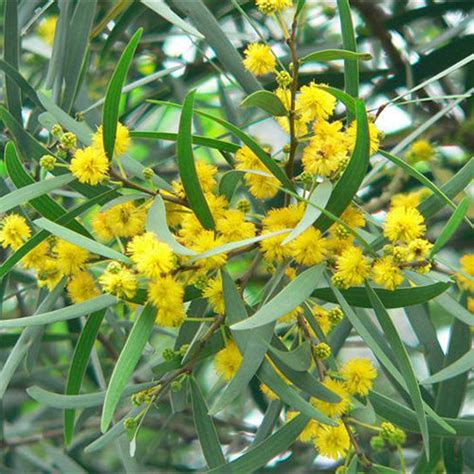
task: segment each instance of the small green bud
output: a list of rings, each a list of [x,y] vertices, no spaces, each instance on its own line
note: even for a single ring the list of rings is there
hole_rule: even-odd
[[[173,360],[176,356],[176,351],[171,348],[167,348],[163,351],[162,355],[164,359],[164,360],[169,361]]]
[[[344,314],[340,307],[335,307],[329,311],[328,316],[330,321],[333,325],[337,325],[338,324],[344,319]]]
[[[334,228],[334,234],[340,239],[346,239],[348,236],[349,238],[350,233],[342,224],[336,224]]]
[[[170,387],[173,392],[177,392],[181,390],[182,388],[182,381],[180,380],[175,380],[171,382]]]
[[[303,183],[308,185],[312,184],[312,183],[314,179],[314,175],[306,171],[304,171],[299,175],[297,176],[297,180]]]
[[[290,153],[291,148],[289,144],[285,144],[283,147],[283,152],[287,154]]]
[[[251,209],[251,204],[249,201],[245,199],[242,199],[237,202],[237,209],[244,213],[248,213]]]
[[[63,160],[67,158],[68,156],[68,155],[67,151],[63,149],[59,149],[56,154],[57,154],[58,158],[63,159]]]
[[[380,436],[390,444],[396,446],[400,446],[404,444],[406,440],[406,435],[404,431],[389,422],[382,422],[381,425],[381,429]]]
[[[155,174],[152,168],[148,167],[147,167],[143,169],[142,172],[143,177],[148,180],[153,178],[153,177]]]
[[[324,5],[322,9],[322,11],[325,16],[329,18],[333,18],[334,17],[336,13],[336,9],[330,6],[326,5]]]
[[[183,357],[188,350],[190,346],[190,344],[183,344],[179,349],[179,354]]]
[[[282,87],[287,87],[291,84],[292,80],[292,79],[291,75],[287,72],[285,71],[281,71],[277,73],[276,78],[278,84]]]
[[[131,401],[134,406],[139,406],[143,404],[144,402],[143,396],[142,396],[141,392],[137,392],[139,393],[136,393],[131,396]]]
[[[122,266],[119,262],[115,261],[113,261],[109,263],[107,267],[107,271],[114,274],[118,273],[122,268]]]
[[[324,360],[330,357],[331,353],[331,349],[329,345],[325,343],[321,342],[314,347],[314,350],[316,355],[319,359]]]
[[[60,141],[61,145],[66,149],[70,150],[76,147],[77,143],[77,138],[75,134],[71,132],[66,132],[61,136]]]
[[[137,421],[133,418],[129,417],[124,420],[124,426],[127,431],[134,431],[137,426]]]
[[[54,124],[51,130],[51,134],[54,136],[59,138],[63,133],[63,130],[60,124]]]
[[[384,449],[385,447],[385,441],[383,437],[376,435],[378,436],[373,436],[370,441],[370,444],[373,450],[376,451],[380,451]]]
[[[47,171],[51,171],[55,168],[57,161],[55,157],[51,155],[43,155],[40,160],[40,166]]]
[[[194,284],[194,286],[200,290],[204,290],[207,286],[209,281],[209,278],[205,275],[199,275],[196,280]]]

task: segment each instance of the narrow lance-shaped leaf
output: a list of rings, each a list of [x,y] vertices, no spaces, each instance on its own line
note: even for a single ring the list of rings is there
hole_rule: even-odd
[[[471,350],[462,356],[454,362],[448,366],[444,368],[435,374],[422,381],[423,384],[435,384],[452,378],[465,372],[472,370],[474,367],[474,350]]]
[[[392,349],[397,356],[397,360],[400,368],[400,371],[403,376],[414,407],[418,418],[422,435],[427,458],[429,458],[429,442],[430,440],[427,421],[420,389],[413,367],[406,348],[401,339],[392,320],[375,292],[370,285],[366,282],[366,288],[369,299],[371,302],[377,318]]]
[[[153,306],[147,305],[137,317],[135,322],[114,368],[106,394],[101,419],[101,429],[104,433],[108,428],[112,420],[117,405],[121,397],[127,383],[141,357],[144,348],[152,332],[155,321],[156,311]]]
[[[328,49],[314,52],[307,55],[300,59],[302,64],[315,61],[316,62],[320,62],[336,60],[352,60],[359,61],[357,60],[365,61],[373,59],[371,53],[359,53],[352,51],[337,49]]]
[[[105,98],[102,123],[103,123],[103,144],[105,152],[110,160],[113,158],[114,152],[117,129],[117,124],[119,116],[119,109],[122,89],[136,49],[140,40],[143,30],[139,29],[133,36],[128,44],[121,57],[113,74],[108,86]]]
[[[273,93],[269,91],[257,91],[248,96],[239,104],[243,107],[257,107],[263,110],[273,116],[284,116],[289,114],[284,105],[278,97]]]

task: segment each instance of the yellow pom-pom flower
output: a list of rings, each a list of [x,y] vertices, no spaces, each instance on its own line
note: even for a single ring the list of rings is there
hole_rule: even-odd
[[[429,255],[433,246],[433,244],[427,240],[419,238],[413,240],[408,243],[408,259],[411,261],[415,261],[417,262],[425,260]]]
[[[91,146],[86,148],[77,150],[72,158],[70,166],[70,170],[81,183],[96,185],[107,178],[109,169],[109,162],[105,154],[101,148]]]
[[[218,276],[208,281],[206,286],[202,294],[203,298],[207,298],[214,311],[219,314],[224,314],[225,310],[225,305],[224,300],[222,279]]]
[[[331,321],[329,317],[329,311],[318,305],[314,305],[311,309],[311,311],[317,322],[321,330],[325,335],[329,333],[332,327]]]
[[[326,242],[319,230],[311,226],[296,238],[289,243],[291,255],[297,263],[308,266],[317,264],[321,262],[325,259],[327,251]]]
[[[9,246],[14,250],[15,250],[22,246],[25,241],[31,237],[31,230],[26,221],[25,218],[17,214],[12,213],[3,218],[0,225],[0,242],[2,247],[6,248]]]
[[[340,373],[345,380],[345,387],[350,394],[355,395],[367,396],[370,390],[372,390],[373,385],[373,381],[377,376],[377,372],[370,360],[365,358],[353,358],[346,362],[341,369]]]
[[[103,273],[99,279],[100,284],[105,292],[112,294],[122,299],[130,299],[134,297],[137,291],[138,283],[135,273],[129,269],[119,264],[109,268]]]
[[[337,259],[336,264],[336,268],[337,270],[333,277],[334,284],[342,288],[348,288],[354,286],[361,285],[368,276],[370,271],[370,264],[368,258],[364,256],[362,251],[359,247],[351,246],[344,250]]]
[[[343,141],[332,139],[321,140],[317,138],[313,138],[304,150],[302,160],[304,171],[313,175],[318,175],[324,177],[330,177],[340,169],[341,165],[346,162],[347,155],[346,148]]]
[[[57,21],[57,16],[53,15],[46,18],[41,21],[38,27],[38,34],[48,45],[52,46],[54,42],[54,39]]]
[[[346,413],[350,407],[350,403],[349,394],[343,382],[329,378],[327,378],[323,381],[323,385],[328,389],[338,395],[342,399],[336,403],[332,403],[314,398],[309,399],[313,406],[329,417],[336,418]]]
[[[114,156],[117,157],[126,153],[130,146],[131,142],[130,132],[126,126],[118,122],[117,127],[116,136],[114,150]],[[93,146],[99,150],[103,150],[103,128],[101,125],[93,136]]]
[[[435,150],[429,141],[422,139],[414,142],[407,153],[407,158],[409,162],[413,163],[417,163],[421,161],[428,161],[435,157]]]
[[[106,236],[109,230],[114,235],[118,237],[132,237],[142,233],[145,229],[145,225],[147,214],[147,208],[144,206],[138,206],[133,202],[125,202],[125,203],[117,205],[101,213],[105,216],[98,218],[96,226],[102,236]]]
[[[214,232],[209,230],[204,230],[199,233],[194,242],[191,248],[198,253],[202,253],[224,244],[225,242],[221,236],[216,236]],[[196,264],[203,269],[208,270],[213,270],[222,267],[227,261],[227,255],[224,253],[220,253],[210,257],[198,260]]]
[[[226,211],[224,215],[216,224],[216,229],[228,243],[230,242],[242,240],[254,237],[256,232],[255,224],[245,221],[245,215],[241,210],[231,209]]]
[[[148,297],[150,301],[158,310],[156,321],[160,326],[167,327],[178,327],[184,322],[185,314],[183,301],[184,295],[184,289],[181,283],[180,283],[171,276],[167,275],[156,279],[149,283],[148,290]]]
[[[456,276],[459,287],[463,290],[474,292],[474,254],[467,254],[460,259],[461,269],[463,272],[472,277],[471,279],[470,279],[461,273],[457,273]]]
[[[380,141],[383,136],[383,134],[376,126],[373,122],[369,122],[369,133],[370,141],[369,154],[372,155],[378,151],[380,147]],[[346,135],[348,144],[351,151],[354,149],[356,143],[357,131],[357,122],[354,120],[346,131]]]
[[[344,424],[340,423],[337,427],[333,427],[326,425],[320,425],[318,432],[314,440],[314,445],[320,455],[327,457],[334,460],[337,460],[346,456],[351,444],[349,434]]]
[[[269,46],[261,43],[253,43],[248,45],[244,52],[245,58],[243,61],[245,68],[257,76],[264,75],[273,72],[276,66],[276,59]]]
[[[407,243],[422,236],[425,232],[426,228],[422,214],[416,209],[413,208],[397,207],[390,210],[387,215],[384,227],[384,236],[392,242],[396,242],[399,241]]]
[[[67,241],[61,239],[56,242],[54,249],[58,269],[65,275],[72,275],[82,270],[84,267],[89,257],[89,253],[87,250],[80,247]]]
[[[380,285],[383,285],[385,289],[394,290],[403,282],[404,278],[403,274],[400,269],[391,256],[384,256],[375,262],[372,268],[372,277],[375,282]]]
[[[317,421],[313,419],[311,419],[300,434],[298,438],[302,443],[308,443],[312,442],[317,435],[319,429],[319,425]],[[294,418],[300,414],[300,412],[292,411],[288,411],[286,415],[287,421],[291,421]]]
[[[92,227],[95,234],[100,240],[106,241],[110,241],[114,236],[113,232],[109,226],[109,221],[107,212],[97,212],[94,216],[92,220]]]
[[[299,113],[303,116],[306,121],[311,121],[317,119],[326,119],[333,114],[336,104],[336,98],[331,94],[319,86],[314,82],[312,82],[308,85],[301,87],[296,103],[296,107]]]
[[[37,246],[22,258],[21,262],[24,268],[29,269],[33,269],[40,270],[43,268],[44,262],[48,259],[48,255],[50,250],[50,246],[48,241],[43,241]]]
[[[243,358],[234,340],[230,340],[222,350],[217,353],[214,359],[214,364],[216,372],[223,378],[227,381],[231,380],[235,376],[241,365]]]
[[[171,248],[168,244],[159,241],[152,232],[147,232],[134,238],[128,245],[128,251],[138,271],[149,278],[157,278],[163,274],[169,273],[174,267],[176,263],[176,258]]]
[[[256,0],[257,7],[260,11],[266,15],[270,15],[276,12],[282,11],[282,10],[292,6],[292,0]]]
[[[38,271],[37,278],[39,287],[43,287],[45,286],[51,291],[54,289],[64,276],[63,272],[58,268],[57,260],[51,257],[47,257],[43,261],[41,267]]]
[[[418,192],[413,192],[411,193],[403,193],[397,194],[393,196],[390,203],[392,208],[399,207],[411,208],[415,208],[419,205],[421,201],[422,193]]]
[[[69,281],[67,287],[68,294],[71,300],[75,304],[80,303],[100,295],[100,293],[91,274],[85,271],[81,271],[73,275]]]

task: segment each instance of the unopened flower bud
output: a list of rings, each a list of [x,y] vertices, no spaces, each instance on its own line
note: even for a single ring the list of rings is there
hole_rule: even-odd
[[[244,213],[248,213],[251,209],[251,204],[249,201],[245,199],[242,199],[237,202],[237,209]]]
[[[373,436],[370,441],[370,444],[373,450],[376,451],[380,451],[384,449],[385,447],[385,440],[380,436]]]
[[[77,138],[75,134],[71,132],[65,132],[60,138],[60,142],[61,144],[64,148],[69,150],[75,148],[77,144]]]
[[[134,431],[137,426],[137,422],[134,418],[130,417],[124,420],[124,426],[127,431]]]
[[[171,348],[166,348],[162,353],[164,360],[169,361],[173,360],[175,358],[176,354],[176,352]]]
[[[107,271],[114,274],[118,273],[122,268],[122,266],[119,262],[113,261],[109,263],[107,267]]]
[[[319,359],[324,360],[330,357],[331,353],[331,349],[329,345],[325,343],[321,342],[314,347],[315,353],[315,354]]]
[[[170,387],[173,392],[177,392],[181,390],[182,388],[182,384],[181,380],[175,380],[171,382]]]
[[[292,80],[292,78],[290,74],[286,71],[281,71],[277,73],[276,78],[278,84],[282,87],[287,87],[291,84]]]
[[[283,147],[283,152],[287,154],[291,152],[290,151],[291,149],[289,144],[285,144]]]
[[[152,168],[148,167],[147,167],[143,169],[142,172],[143,177],[148,180],[148,179],[152,179],[155,174]]]
[[[55,124],[51,129],[51,134],[54,136],[59,138],[63,133],[63,130],[60,124]]]
[[[40,166],[47,171],[51,171],[55,168],[56,164],[57,161],[55,157],[51,155],[43,155],[40,160]]]
[[[209,279],[206,275],[199,275],[195,281],[194,284],[195,287],[200,290],[204,290],[207,286],[208,285]]]
[[[335,307],[329,311],[328,316],[329,319],[332,324],[335,325],[339,324],[344,318],[344,314],[340,307]]]

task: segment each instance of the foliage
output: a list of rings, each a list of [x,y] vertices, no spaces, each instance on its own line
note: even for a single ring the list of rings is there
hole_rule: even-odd
[[[470,440],[474,435],[470,373],[473,363],[470,328],[474,310],[474,257],[468,243],[472,232],[472,67],[471,2],[373,2],[338,0],[333,4],[300,0],[99,2],[88,0],[47,2],[3,0],[3,89],[0,184],[1,305],[0,332],[0,471],[5,472],[230,472],[332,470],[339,472],[460,472],[474,470]]]

